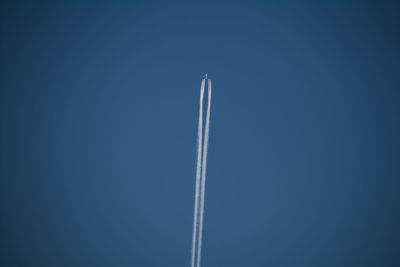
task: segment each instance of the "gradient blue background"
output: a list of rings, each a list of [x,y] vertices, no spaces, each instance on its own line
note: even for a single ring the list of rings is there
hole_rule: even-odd
[[[9,1],[0,4],[0,266],[188,266],[190,257],[195,173],[195,152],[200,81],[206,71],[213,80],[213,96],[205,213],[202,266],[400,266],[400,181],[400,79],[400,5],[393,2],[295,2],[291,3],[199,2],[164,3],[129,2],[13,3]]]

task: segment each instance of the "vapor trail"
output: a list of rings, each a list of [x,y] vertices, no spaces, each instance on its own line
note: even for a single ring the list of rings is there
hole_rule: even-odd
[[[201,85],[200,98],[199,117],[198,121],[198,125],[197,146],[198,144],[197,153],[197,159],[196,174],[195,197],[194,214],[193,227],[192,240],[191,263],[191,267],[195,267],[195,257],[197,241],[197,233],[198,219],[199,211],[198,213],[199,193],[200,181],[201,177],[200,176],[201,168],[202,146],[202,134],[203,118],[202,120],[203,114],[203,101],[204,93],[205,79],[202,79]]]
[[[204,140],[203,151],[203,156],[201,174],[201,190],[200,188],[201,193],[200,200],[200,209],[199,230],[197,259],[197,267],[200,267],[201,252],[202,240],[203,223],[204,207],[205,190],[206,178],[206,173],[207,153],[208,149],[209,129],[210,117],[211,95],[211,81],[212,80],[208,79],[208,97],[207,110],[205,128]]]

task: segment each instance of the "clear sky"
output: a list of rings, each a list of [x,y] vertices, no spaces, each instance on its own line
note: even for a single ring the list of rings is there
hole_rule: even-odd
[[[393,2],[315,1],[199,2],[185,1],[172,3],[123,1],[1,2],[0,7],[0,266],[189,266],[190,257],[194,194],[197,122],[200,84],[203,73],[208,73],[213,82],[213,96],[207,172],[202,262],[204,267],[243,266],[399,266],[400,130],[399,120],[400,110],[400,5]]]

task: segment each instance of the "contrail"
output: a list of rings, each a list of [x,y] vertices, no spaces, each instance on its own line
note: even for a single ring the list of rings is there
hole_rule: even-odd
[[[208,79],[208,97],[207,110],[205,128],[204,140],[203,151],[203,156],[201,174],[202,174],[201,179],[201,183],[200,210],[200,215],[198,245],[197,250],[198,248],[197,257],[197,267],[200,267],[201,252],[202,240],[203,223],[204,207],[205,190],[206,178],[206,173],[207,153],[208,149],[209,129],[210,117],[211,95],[211,81],[212,80]]]
[[[201,176],[200,178],[201,167],[202,145],[202,128],[203,124],[202,120],[203,114],[203,103],[204,91],[205,79],[202,79],[201,85],[200,98],[199,116],[198,125],[198,129],[197,144],[198,144],[197,155],[196,178],[195,193],[194,218],[193,225],[192,241],[191,262],[191,267],[194,267],[195,263],[195,256],[197,241],[198,214],[199,192],[200,182]]]

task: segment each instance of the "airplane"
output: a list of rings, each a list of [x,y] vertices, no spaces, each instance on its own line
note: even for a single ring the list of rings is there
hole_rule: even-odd
[[[209,74],[205,74],[204,76],[203,74],[203,78],[206,79],[207,79],[207,75]]]

